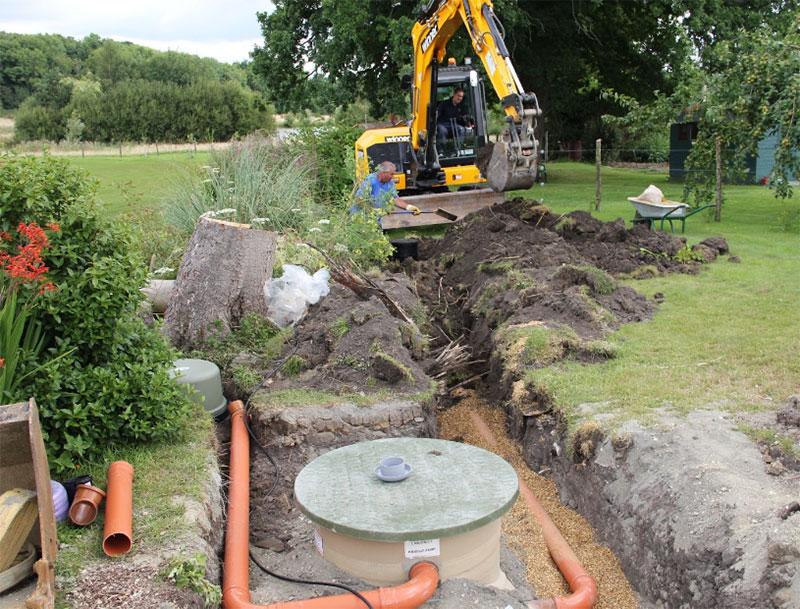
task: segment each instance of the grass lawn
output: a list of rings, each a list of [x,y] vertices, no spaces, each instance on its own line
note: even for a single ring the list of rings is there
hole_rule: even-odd
[[[168,193],[182,172],[189,171],[208,162],[210,154],[206,152],[190,153],[186,152],[143,156],[126,156],[64,157],[75,165],[84,169],[99,181],[98,194],[98,201],[113,215],[159,208],[163,199]]]
[[[731,409],[766,408],[783,403],[790,394],[800,392],[800,358],[796,357],[800,331],[800,233],[783,231],[777,217],[788,209],[800,210],[797,196],[788,202],[776,199],[767,188],[755,186],[727,186],[724,191],[725,203],[720,224],[702,212],[686,221],[686,237],[690,245],[712,235],[723,235],[742,263],[734,265],[723,256],[694,276],[676,274],[630,283],[648,296],[661,291],[666,298],[651,321],[626,325],[610,337],[620,345],[619,356],[601,364],[564,363],[529,373],[530,378],[546,384],[569,415],[581,403],[602,403],[601,410],[618,414],[622,419],[635,416],[646,420],[654,408],[669,405],[682,412],[709,404]],[[524,196],[540,198],[557,213],[594,207],[594,167],[573,163],[551,163],[548,167],[550,182],[527,191]],[[595,215],[603,220],[632,219],[633,209],[625,197],[638,195],[649,183],[659,186],[668,198],[680,201],[683,185],[668,182],[666,174],[625,169],[603,168],[603,204]]]

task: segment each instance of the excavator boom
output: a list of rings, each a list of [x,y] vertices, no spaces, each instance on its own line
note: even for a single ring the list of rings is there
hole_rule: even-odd
[[[534,133],[537,117],[542,115],[535,94],[525,92],[514,67],[504,40],[502,25],[494,13],[491,0],[432,0],[423,10],[420,18],[411,31],[414,50],[414,76],[412,94],[411,142],[415,150],[424,151],[425,166],[436,166],[434,140],[436,101],[434,97],[436,66],[444,61],[447,43],[462,24],[466,27],[475,53],[480,57],[490,81],[502,103],[506,115],[507,123],[497,142],[479,153],[477,164],[492,189],[498,192],[528,188],[533,185],[537,174],[538,146]]]

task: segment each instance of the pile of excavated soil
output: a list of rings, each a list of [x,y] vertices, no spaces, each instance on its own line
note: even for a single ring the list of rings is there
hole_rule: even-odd
[[[508,437],[505,413],[502,409],[490,407],[470,393],[464,399],[439,417],[440,435],[443,439],[466,442],[491,451],[470,420],[469,411],[477,411],[490,427],[497,441],[497,453],[513,465],[518,475],[530,487],[598,586],[598,600],[595,609],[635,609],[638,605],[637,598],[623,572],[618,560],[610,549],[597,541],[591,525],[580,515],[561,504],[557,488],[553,481],[538,475],[529,469],[517,444]],[[568,586],[550,557],[538,523],[531,515],[523,499],[519,498],[510,512],[503,519],[503,532],[507,543],[526,565],[528,580],[540,598],[544,598],[569,594]]]
[[[535,323],[564,337],[563,344],[554,346],[561,356],[590,361],[613,355],[596,341],[623,323],[648,320],[657,306],[632,288],[618,284],[616,277],[649,277],[670,272],[697,272],[702,263],[689,258],[712,259],[718,253],[727,252],[727,245],[721,237],[707,240],[696,250],[687,249],[685,239],[640,225],[628,230],[621,219],[606,224],[579,210],[559,217],[537,202],[518,198],[471,215],[463,222],[453,225],[441,240],[426,239],[420,243],[421,261],[407,266],[408,272],[416,279],[417,291],[431,310],[439,330],[436,338],[445,342],[464,335],[476,360],[497,359],[499,328],[525,328]],[[552,364],[558,358],[548,354],[542,361],[527,361],[527,367]]]
[[[453,226],[442,240],[426,240],[421,247],[422,256],[426,258],[442,255],[463,255],[464,259],[460,266],[498,259],[515,260],[515,266],[543,268],[572,263],[588,263],[613,273],[630,273],[645,265],[652,265],[661,272],[690,270],[693,266],[678,261],[673,258],[685,245],[685,239],[669,233],[649,229],[642,224],[628,230],[622,218],[606,224],[583,211],[574,211],[567,214],[555,215],[536,201],[517,198],[472,214],[462,223]]]
[[[364,301],[347,288],[333,284],[329,295],[310,309],[308,314],[296,327],[294,336],[284,355],[292,354],[292,358],[302,370],[295,376],[284,375],[272,386],[272,390],[293,388],[312,389],[341,394],[416,393],[427,391],[431,387],[422,365],[426,339],[416,327],[392,316],[383,303],[376,296]],[[424,309],[414,291],[410,280],[402,273],[377,278],[376,283],[410,315]]]

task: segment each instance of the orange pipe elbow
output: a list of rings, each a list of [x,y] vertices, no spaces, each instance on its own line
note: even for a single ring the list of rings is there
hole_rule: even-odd
[[[244,408],[241,401],[235,401],[228,404],[231,415],[231,443],[229,472],[228,509],[224,558],[223,593],[223,609],[364,609],[364,602],[352,594],[346,594],[262,605],[250,603],[249,580],[249,438],[244,422]],[[408,581],[397,586],[382,588],[362,593],[375,609],[415,609],[423,604],[434,594],[439,582],[438,569],[432,563],[417,563],[411,568]]]
[[[106,555],[114,557],[123,555],[130,551],[132,544],[133,483],[134,469],[127,461],[115,461],[109,467],[107,477],[107,484],[105,517],[103,537],[103,549]]]
[[[519,478],[520,492],[529,510],[539,523],[542,529],[544,539],[552,558],[572,591],[569,595],[534,601],[529,604],[530,609],[590,609],[597,602],[597,589],[595,581],[585,570],[571,548],[527,484]],[[478,413],[472,412],[471,417],[472,421],[479,433],[492,448],[497,448],[497,442],[489,427]]]

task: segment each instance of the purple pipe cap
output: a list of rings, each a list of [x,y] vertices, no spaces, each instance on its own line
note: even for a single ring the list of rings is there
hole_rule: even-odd
[[[63,485],[56,481],[50,480],[55,517],[56,521],[59,522],[66,520],[69,508],[69,504],[67,496],[67,492]]]

